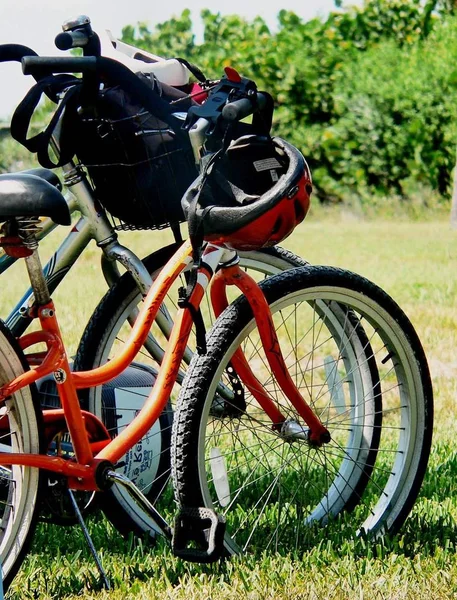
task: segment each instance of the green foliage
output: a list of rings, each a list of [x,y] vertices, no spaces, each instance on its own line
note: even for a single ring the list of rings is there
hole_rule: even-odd
[[[455,73],[453,65],[457,44],[456,28],[450,25],[441,27],[426,42],[407,49],[399,47],[393,43],[385,43],[369,51],[345,67],[335,90],[335,112],[327,128],[323,129],[315,149],[318,154],[319,171],[322,175],[321,185],[339,196],[349,189],[381,194],[393,193],[407,195],[413,184],[428,186],[446,197],[451,187],[451,172],[455,163],[457,101]]]
[[[349,42],[357,48],[363,50],[386,39],[394,39],[397,44],[411,44],[419,37],[426,37],[429,33],[431,16],[437,5],[437,0],[430,0],[425,3],[420,0],[366,0],[362,7],[354,6],[344,12],[331,14],[326,25],[334,31],[335,35]]]
[[[0,140],[0,173],[4,173],[18,171],[39,166],[33,156],[23,147],[7,135]]]
[[[390,195],[412,199],[423,189],[428,196],[437,194],[446,199],[450,195],[451,173],[455,162],[457,71],[455,65],[457,50],[457,17],[453,15],[457,3],[453,0],[366,0],[361,7],[348,7],[331,13],[326,20],[315,19],[305,22],[292,12],[285,10],[279,12],[277,30],[270,30],[261,16],[249,21],[237,15],[226,16],[206,10],[202,11],[204,38],[202,44],[196,44],[189,9],[152,29],[144,23],[126,26],[123,31],[123,41],[163,56],[181,56],[198,65],[209,78],[220,78],[224,67],[230,65],[273,95],[276,106],[273,132],[286,138],[302,150],[313,169],[315,188],[323,201],[337,201],[358,198],[361,203]],[[18,162],[9,148],[0,152],[0,168],[6,170]]]
[[[146,50],[160,56],[188,56],[192,54],[194,47],[194,36],[192,32],[192,23],[189,10],[184,10],[180,17],[174,17],[168,21],[157,25],[155,31],[151,32],[145,23],[139,23],[136,29],[131,25],[127,25],[122,32],[122,40],[127,43]]]
[[[316,19],[305,22],[292,12],[284,10],[279,11],[277,31],[270,31],[261,16],[250,22],[236,15],[225,16],[203,10],[204,40],[199,46],[195,44],[189,10],[158,26],[152,32],[142,23],[136,29],[131,26],[124,28],[124,40],[159,54],[170,56],[184,56],[200,66],[208,77],[219,77],[225,66],[232,65],[272,94],[276,103],[274,132],[288,139],[302,150],[313,168],[315,185],[321,199],[335,201],[356,196],[363,198],[393,194],[412,198],[418,189],[433,190],[446,198],[449,194],[456,142],[455,117],[457,74],[454,65],[457,48],[457,22],[452,16],[455,3],[444,0],[366,0],[362,7],[352,7],[331,13],[326,20]]]

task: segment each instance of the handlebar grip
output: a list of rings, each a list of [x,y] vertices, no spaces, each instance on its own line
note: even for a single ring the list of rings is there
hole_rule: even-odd
[[[87,45],[89,41],[89,39],[85,32],[78,30],[73,31],[63,32],[57,35],[55,39],[55,44],[58,49],[63,51],[78,47],[83,47]]]
[[[225,105],[222,110],[222,117],[227,121],[238,121],[252,114],[257,110],[261,110],[266,104],[267,99],[260,91],[252,100],[248,97],[233,101]]]
[[[33,74],[40,72],[47,71],[51,73],[80,73],[95,72],[97,68],[97,58],[92,56],[86,57],[49,57],[29,56],[22,59],[22,68],[25,75]]]

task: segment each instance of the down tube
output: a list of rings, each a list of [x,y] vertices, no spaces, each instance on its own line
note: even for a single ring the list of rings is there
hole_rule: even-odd
[[[97,455],[96,459],[108,460],[113,463],[117,462],[126,452],[144,436],[158,418],[166,404],[173,388],[193,323],[192,315],[189,308],[182,308],[178,311],[165,354],[164,359],[158,373],[156,381],[140,412],[130,424],[106,447]],[[189,300],[194,309],[198,308],[216,267],[225,250],[216,248],[212,252],[211,261],[200,267],[198,271],[197,282]],[[167,284],[173,269],[175,273],[179,267],[176,263],[170,267],[166,266],[159,275],[146,299],[147,304],[150,294],[153,298],[159,292],[162,297],[164,287],[166,295],[171,283]],[[143,310],[147,311],[149,307],[146,304]]]

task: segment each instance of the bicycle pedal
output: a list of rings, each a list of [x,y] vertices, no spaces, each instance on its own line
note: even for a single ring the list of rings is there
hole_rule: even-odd
[[[180,511],[176,519],[173,535],[172,544],[172,548],[174,555],[190,562],[209,563],[215,562],[221,558],[224,553],[224,538],[226,523],[224,517],[211,509],[205,508],[184,507]]]

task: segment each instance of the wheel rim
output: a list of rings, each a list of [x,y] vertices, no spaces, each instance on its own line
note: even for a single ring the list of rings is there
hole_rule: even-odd
[[[34,530],[36,508],[39,485],[39,469],[15,465],[2,467],[0,477],[1,485],[0,506],[0,554],[3,578],[7,585],[20,564],[19,556],[24,552],[30,535]],[[1,425],[0,444],[2,452],[39,453],[38,425],[36,421],[32,398],[27,387],[5,401],[0,410],[0,421]],[[2,364],[4,368],[0,374],[1,382],[9,381],[23,371],[15,356],[2,355]]]
[[[238,552],[250,546],[290,550],[315,541],[315,524],[326,524],[339,530],[379,534],[396,520],[404,504],[402,498],[413,484],[419,458],[416,449],[422,445],[423,411],[417,409],[424,406],[420,373],[406,337],[396,321],[383,309],[356,292],[321,287],[296,294],[274,304],[275,318],[280,335],[287,323],[313,323],[307,335],[299,339],[304,355],[284,352],[295,377],[302,378],[301,390],[307,400],[312,397],[315,408],[332,435],[332,441],[320,449],[284,440],[256,416],[254,402],[250,422],[245,414],[238,422],[214,418],[211,414],[212,399],[206,402],[199,435],[199,474],[204,504],[225,514],[232,537],[227,536],[226,542],[230,552]],[[347,307],[360,318],[380,373],[380,389],[373,390],[357,335],[352,338],[346,330],[348,324],[334,319],[335,309],[326,308],[321,299]],[[339,373],[333,391],[329,389],[330,375],[319,375],[319,370],[324,371],[325,332],[338,338],[335,344]],[[234,350],[253,328],[251,324],[239,334],[217,370],[208,398],[213,399],[215,386]],[[267,387],[287,415],[299,421],[271,383]],[[378,441],[380,425],[374,417],[375,399],[382,399],[382,434]],[[254,373],[258,376],[261,371],[258,340],[254,339],[249,346],[257,356]],[[346,387],[344,410],[338,409],[333,399],[337,396]],[[218,495],[216,479],[221,480],[230,497]],[[305,342],[311,335],[313,352],[306,357]],[[221,465],[221,457],[226,463],[214,474],[214,454]],[[289,332],[281,341],[283,347],[296,338]],[[299,299],[300,317],[289,308]],[[234,465],[239,456],[243,455],[246,465]],[[365,472],[370,472],[366,482],[361,481]],[[281,471],[274,462],[283,464]],[[315,394],[313,386],[323,394]]]

